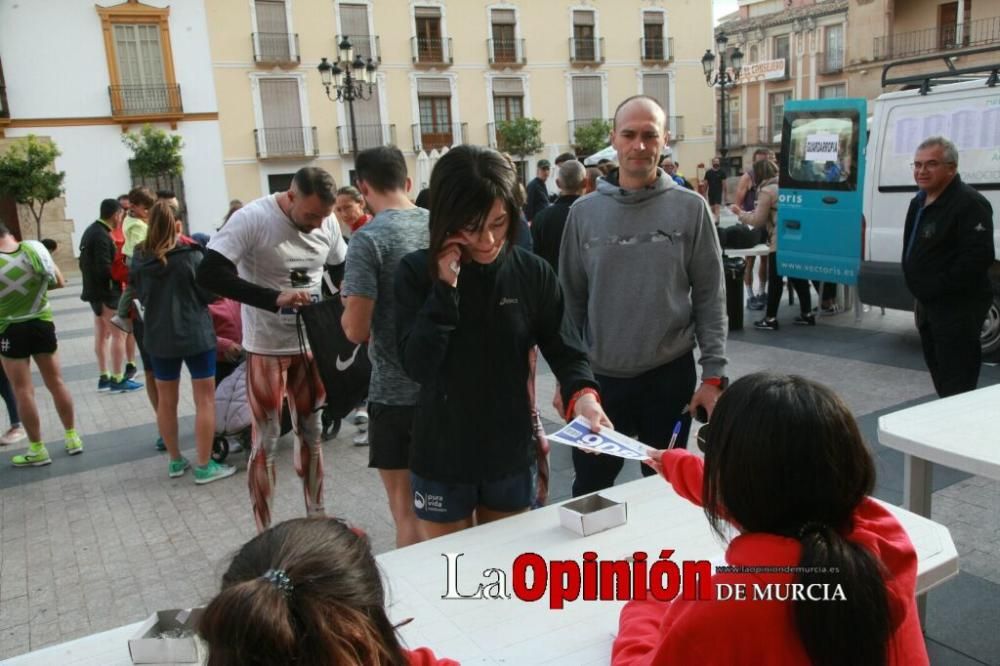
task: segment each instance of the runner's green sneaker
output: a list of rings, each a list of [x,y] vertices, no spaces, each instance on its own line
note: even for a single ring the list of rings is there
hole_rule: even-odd
[[[13,456],[11,460],[12,464],[16,467],[39,466],[51,464],[51,459],[47,450],[43,443],[31,444],[25,454]]]
[[[235,474],[236,468],[233,466],[222,464],[210,459],[205,466],[196,466],[194,471],[195,483],[199,485],[207,484],[217,480],[226,478]]]
[[[182,457],[178,460],[172,460],[169,462],[168,473],[170,478],[177,478],[183,476],[186,470],[190,468],[190,463],[186,458]]]
[[[67,434],[65,440],[65,450],[68,455],[76,455],[83,452],[83,443],[79,435],[74,432],[73,434]]]

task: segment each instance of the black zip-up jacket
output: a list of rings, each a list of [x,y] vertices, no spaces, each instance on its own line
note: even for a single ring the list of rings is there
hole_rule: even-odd
[[[529,351],[536,343],[561,385],[564,404],[568,405],[571,396],[584,387],[597,388],[583,345],[565,316],[563,298],[556,275],[544,260],[518,247],[505,249],[491,265],[463,264],[456,289],[431,276],[427,249],[406,255],[396,271],[395,310],[399,355],[405,372],[421,386],[414,422],[410,459],[411,472],[434,481],[472,483],[494,480],[526,470],[536,458],[528,393]]]
[[[912,250],[907,258],[907,248],[923,197],[918,195],[910,203],[905,223],[902,263],[907,286],[916,299],[926,305],[946,305],[980,304],[991,297],[991,287],[987,271],[995,258],[993,231],[992,209],[987,199],[973,188],[965,184],[957,174],[954,179],[934,202],[924,208]]]
[[[137,296],[144,308],[144,330],[143,343],[151,356],[164,358],[186,357],[216,348],[216,337],[207,305],[215,296],[197,286],[195,276],[203,255],[201,246],[179,242],[166,256],[166,266],[154,257],[145,256],[140,246],[136,248],[129,270],[129,282],[134,286]]]
[[[558,275],[558,263],[561,246],[561,241],[570,207],[579,198],[579,195],[560,195],[554,203],[537,213],[530,229],[532,240],[532,250],[548,262]]]
[[[116,245],[110,234],[110,229],[102,220],[96,220],[84,231],[80,243],[79,265],[82,277],[81,301],[111,304],[118,290],[111,277],[111,268],[116,252]]]

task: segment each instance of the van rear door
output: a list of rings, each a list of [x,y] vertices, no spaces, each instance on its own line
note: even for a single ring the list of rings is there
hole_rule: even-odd
[[[856,285],[861,253],[862,193],[865,165],[866,99],[823,99],[790,101],[786,103],[783,122],[779,176],[779,199],[777,225],[777,249],[778,271],[780,275],[852,285]]]

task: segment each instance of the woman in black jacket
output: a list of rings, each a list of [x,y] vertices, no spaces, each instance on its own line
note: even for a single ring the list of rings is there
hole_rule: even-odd
[[[414,420],[410,460],[415,506],[423,538],[430,538],[525,511],[531,504],[535,442],[528,389],[530,349],[537,344],[560,383],[567,418],[583,415],[597,428],[610,424],[602,409],[584,346],[564,317],[563,295],[555,273],[545,261],[515,245],[521,200],[516,173],[498,152],[471,146],[460,146],[448,152],[435,166],[430,183],[430,247],[405,256],[396,274],[396,333],[403,368],[422,387]]]
[[[196,414],[195,431],[197,463],[194,473],[195,483],[203,484],[231,476],[235,471],[234,467],[218,464],[210,457],[215,425],[214,379],[215,373],[216,338],[207,305],[212,297],[195,285],[195,272],[202,258],[202,248],[195,242],[178,242],[181,226],[169,201],[161,200],[151,210],[147,237],[136,249],[129,272],[129,279],[141,304],[145,332],[143,342],[151,358],[158,392],[157,423],[170,457],[168,472],[171,478],[181,477],[191,465],[179,450],[177,412],[181,364],[186,365],[191,376]]]

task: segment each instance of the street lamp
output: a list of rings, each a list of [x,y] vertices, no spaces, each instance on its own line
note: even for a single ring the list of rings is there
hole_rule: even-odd
[[[727,129],[726,124],[727,116],[726,93],[727,87],[735,86],[739,79],[743,61],[743,55],[738,46],[730,56],[731,60],[732,70],[728,70],[726,66],[726,47],[728,39],[723,33],[719,33],[716,38],[716,45],[719,61],[718,69],[714,68],[716,56],[708,48],[701,60],[707,84],[711,87],[718,85],[720,89],[721,119],[721,144],[719,148],[719,153],[724,162],[727,152]]]
[[[346,35],[338,45],[338,60],[331,64],[326,57],[322,58],[318,68],[327,97],[332,101],[345,101],[348,107],[351,138],[351,148],[355,161],[358,153],[356,125],[353,104],[356,99],[367,100],[371,98],[375,91],[376,75],[376,66],[371,58],[364,59],[360,54],[355,55],[349,39]]]

